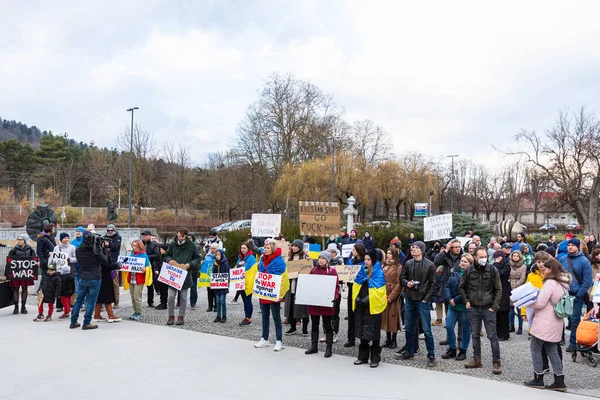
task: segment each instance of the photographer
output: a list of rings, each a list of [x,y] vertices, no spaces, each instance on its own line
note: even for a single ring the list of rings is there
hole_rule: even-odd
[[[97,300],[101,285],[103,271],[110,271],[118,269],[118,265],[110,262],[108,258],[102,251],[100,241],[100,237],[86,230],[83,236],[83,241],[76,251],[76,255],[80,268],[80,277],[79,290],[77,294],[77,300],[72,308],[70,330],[81,326],[78,322],[79,313],[85,298],[86,306],[82,330],[96,329],[98,326],[91,323],[93,311]]]
[[[122,239],[120,235],[116,230],[115,225],[111,224],[107,225],[106,237],[110,239],[107,243],[108,243],[109,254],[108,254],[110,262],[116,263],[120,254]],[[119,308],[120,289],[119,278],[119,274],[117,274],[112,281],[112,284],[114,292],[114,308],[117,309]]]

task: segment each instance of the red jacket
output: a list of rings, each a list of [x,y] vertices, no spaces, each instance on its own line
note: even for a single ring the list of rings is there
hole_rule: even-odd
[[[336,276],[336,288],[334,298],[338,299],[340,294],[339,291],[339,281],[337,278],[337,272],[335,268],[328,266],[325,269],[317,265],[311,270],[310,274],[323,275],[327,275]],[[312,316],[334,316],[334,306],[333,302],[331,307],[313,306],[308,306],[308,314]]]

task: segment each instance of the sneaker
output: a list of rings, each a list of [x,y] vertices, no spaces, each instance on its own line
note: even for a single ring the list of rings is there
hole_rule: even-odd
[[[76,324],[70,324],[69,328],[72,329],[74,329],[80,327],[80,324],[78,323],[74,323]]]
[[[326,342],[326,337],[324,334],[319,340],[319,342],[323,343]]]
[[[119,304],[114,304],[113,307],[113,309],[119,309],[119,307],[120,309]]]
[[[52,317],[51,316],[47,316],[44,320],[44,322],[50,322],[52,321]]]
[[[573,346],[569,345],[566,349],[565,351],[568,353],[576,353],[576,348]]]
[[[304,337],[308,337],[309,333],[307,332],[302,332],[302,336]]]
[[[263,338],[261,338],[259,342],[254,345],[255,348],[264,348],[269,346],[269,342]]]
[[[425,340],[425,335],[426,334],[422,333],[420,334],[419,335],[419,339],[421,340]]]
[[[80,313],[84,313],[86,310],[86,308],[82,306],[80,309]]]
[[[131,315],[128,319],[129,320],[135,320],[135,318],[137,315],[137,313],[135,313]]]
[[[221,318],[217,316],[213,321],[213,323],[219,323],[221,320]]]
[[[435,358],[428,358],[427,362],[427,366],[428,368],[432,368],[436,366],[437,363],[436,362]]]
[[[120,322],[123,320],[119,317],[115,316],[115,318],[109,318],[105,321],[108,323]],[[139,318],[137,320],[140,318],[141,318],[141,314],[138,314]]]
[[[333,339],[333,343],[337,343],[338,339],[338,337],[336,333],[334,333]]]
[[[44,315],[42,314],[40,314],[32,321],[36,322],[43,321],[44,319]]]
[[[107,320],[107,319],[101,316],[98,318],[92,318],[92,322],[106,322]]]
[[[282,342],[280,341],[276,341],[276,344],[274,348],[274,351],[277,352],[281,351],[283,349]]]
[[[236,300],[231,300],[226,304],[230,305],[234,305],[238,304]]]
[[[65,319],[70,317],[70,315],[68,314],[63,313],[60,317],[59,315],[59,319]]]
[[[287,336],[295,335],[297,332],[297,331],[295,327],[290,328],[287,332],[285,332],[286,337]]]
[[[162,304],[160,304],[154,308],[157,310],[167,310],[167,306]]]
[[[196,304],[191,304],[190,307],[191,310],[196,310]]]
[[[435,319],[437,320],[433,322],[432,325],[434,326],[438,326],[442,325],[442,320],[440,319]]]
[[[252,321],[250,319],[246,318],[241,322],[240,322],[239,326],[250,326],[252,325]]]
[[[89,325],[84,325],[82,328],[82,330],[90,330],[97,329],[98,327],[97,325],[93,324],[87,324]]]

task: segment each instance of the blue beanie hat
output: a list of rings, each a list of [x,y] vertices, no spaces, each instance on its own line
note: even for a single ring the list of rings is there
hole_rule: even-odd
[[[61,234],[60,232],[59,238],[60,236],[60,241],[62,241],[66,236],[66,238],[70,238],[69,234],[66,232],[62,232]]]
[[[568,241],[568,244],[571,244],[575,246],[579,249],[580,249],[580,244],[581,246],[580,240],[576,238],[573,238]]]
[[[82,226],[80,226],[76,228],[76,231],[79,231],[83,233],[85,230]]]

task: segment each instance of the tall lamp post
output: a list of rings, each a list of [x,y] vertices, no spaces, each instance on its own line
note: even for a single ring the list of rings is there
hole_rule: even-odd
[[[130,160],[129,183],[129,195],[128,216],[128,228],[131,228],[132,216],[132,186],[133,164],[133,138],[134,116],[134,111],[139,109],[139,107],[133,107],[127,110],[127,112],[131,112],[131,125],[130,148]]]
[[[446,157],[451,158],[452,162],[451,171],[451,214],[453,214],[454,210],[454,190],[455,192],[454,185],[454,158],[459,157],[458,155],[449,155]]]
[[[335,201],[335,142],[336,136],[332,136],[328,138],[331,139],[332,143],[332,155],[331,174],[331,202],[334,203]]]

